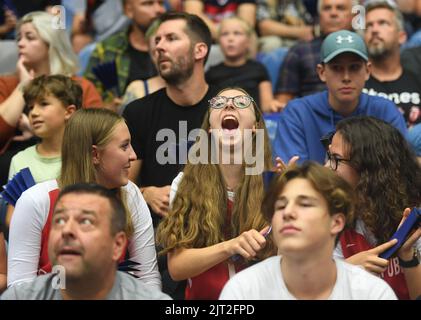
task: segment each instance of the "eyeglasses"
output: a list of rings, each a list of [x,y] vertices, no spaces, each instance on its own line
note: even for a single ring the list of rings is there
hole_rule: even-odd
[[[330,151],[327,151],[327,156],[330,166],[330,168],[334,171],[336,171],[338,167],[338,163],[341,162],[350,162],[350,159],[347,159],[341,158],[336,155],[332,155]]]
[[[217,96],[208,101],[210,105],[211,108],[216,109],[221,109],[225,107],[227,103],[228,103],[231,99],[234,106],[239,109],[244,109],[250,106],[251,103],[254,102],[253,98],[247,95],[241,95],[233,97]]]

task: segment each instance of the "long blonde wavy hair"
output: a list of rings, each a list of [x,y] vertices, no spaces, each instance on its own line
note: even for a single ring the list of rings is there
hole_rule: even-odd
[[[227,210],[227,187],[218,164],[211,164],[211,146],[211,135],[209,132],[207,141],[208,151],[208,164],[192,164],[188,162],[185,167],[183,176],[168,216],[161,221],[157,231],[157,243],[163,247],[161,255],[178,248],[199,248],[211,246],[226,240],[224,233]],[[235,195],[230,224],[231,239],[246,231],[252,229],[260,230],[267,225],[261,211],[261,205],[264,194],[264,188],[262,175],[248,175],[244,174],[239,185],[235,190]],[[271,152],[267,132],[261,112],[253,101],[253,106],[256,117],[256,129],[264,129],[264,163],[265,171],[272,168]],[[265,249],[260,253],[259,258],[263,258],[275,253],[273,244],[269,241]],[[208,133],[210,128],[209,119],[210,111],[208,111],[201,128]],[[246,91],[240,88],[226,88],[218,93],[218,95],[227,90],[238,90],[248,95]],[[254,132],[252,146],[256,151],[256,136]],[[195,143],[200,143],[200,138]],[[243,164],[245,170],[246,164]]]
[[[65,128],[62,144],[62,163],[60,176],[58,180],[60,189],[76,183],[97,183],[97,175],[92,156],[93,144],[103,149],[110,141],[115,129],[119,124],[124,122],[124,118],[117,114],[107,109],[80,109],[72,115]],[[126,194],[121,187],[117,191],[125,206],[126,210],[126,218],[127,224],[126,231],[129,237],[133,234],[133,224],[130,213],[127,206]]]

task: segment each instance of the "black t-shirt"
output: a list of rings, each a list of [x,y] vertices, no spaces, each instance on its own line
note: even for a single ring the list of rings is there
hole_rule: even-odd
[[[401,55],[401,62],[404,69],[408,70],[414,74],[417,75],[417,74],[421,74],[421,47],[412,47],[414,48],[409,48],[404,50]]]
[[[130,84],[132,81],[139,80],[145,80],[149,78],[153,77],[157,75],[157,71],[150,57],[149,52],[144,51],[140,51],[134,48],[129,44],[128,49],[129,56],[130,58],[130,62],[129,73],[127,81],[126,86]]]
[[[176,104],[167,96],[166,89],[164,88],[145,97],[134,101],[127,106],[123,114],[129,128],[131,134],[133,147],[137,155],[138,159],[142,159],[142,165],[141,172],[138,178],[137,184],[142,187],[151,186],[155,186],[160,187],[171,184],[173,180],[182,169],[186,161],[186,157],[179,159],[177,150],[180,145],[181,149],[187,146],[187,141],[194,141],[196,137],[188,137],[190,131],[201,127],[204,117],[208,109],[208,101],[216,94],[216,90],[210,86],[208,91],[201,101],[197,104],[192,106],[180,106]],[[161,160],[163,156],[170,163],[160,164],[157,160],[157,154]],[[159,221],[159,217],[152,212],[152,216],[154,221],[154,226]],[[159,132],[163,135],[162,141],[157,141],[157,133]],[[182,134],[183,126],[187,129]],[[180,121],[184,122],[179,126]]]
[[[212,67],[206,72],[206,81],[210,84],[222,89],[228,87],[240,87],[247,91],[254,99],[260,108],[259,85],[262,81],[270,81],[268,73],[264,66],[260,62],[249,60],[244,65],[235,67],[226,65],[222,63]]]
[[[421,84],[416,76],[409,71],[404,69],[403,73],[397,80],[391,81],[385,81],[381,82],[371,75],[369,80],[367,81],[363,92],[372,95],[380,96],[388,99],[394,102],[403,114],[408,127],[410,127],[417,123],[421,123]]]

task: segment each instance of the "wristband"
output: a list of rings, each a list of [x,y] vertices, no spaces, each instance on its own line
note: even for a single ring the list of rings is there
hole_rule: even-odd
[[[413,258],[411,260],[407,261],[403,260],[399,257],[398,256],[400,266],[404,268],[411,268],[416,267],[419,265],[419,261],[418,254],[417,250],[414,250]]]

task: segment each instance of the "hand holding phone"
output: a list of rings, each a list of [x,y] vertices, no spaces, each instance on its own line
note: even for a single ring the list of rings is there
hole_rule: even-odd
[[[390,240],[397,239],[398,241],[394,246],[380,254],[379,257],[386,259],[388,259],[399,250],[402,245],[404,244],[412,230],[418,227],[421,222],[421,208],[413,208],[408,216],[403,223],[398,229],[392,236]]]

